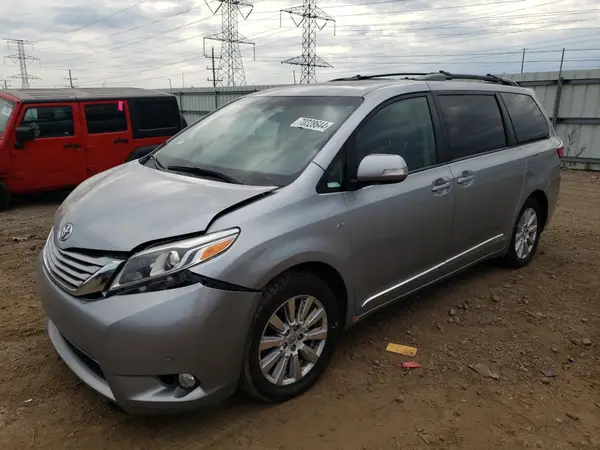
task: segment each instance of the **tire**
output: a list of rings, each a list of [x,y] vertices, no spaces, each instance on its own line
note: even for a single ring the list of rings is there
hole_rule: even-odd
[[[264,291],[251,326],[245,350],[241,378],[241,386],[251,396],[265,403],[277,403],[286,401],[305,393],[319,378],[324,372],[330,361],[341,332],[338,303],[332,291],[324,281],[311,273],[298,271],[285,274],[270,283]],[[310,340],[301,342],[305,330],[301,328],[297,331],[285,325],[286,319],[286,305],[290,299],[295,298],[295,322],[299,323],[300,310],[309,295],[315,299],[303,320],[306,327],[308,318],[315,314],[320,306],[324,309],[327,325],[322,318],[315,322],[308,332],[327,329],[326,340]],[[266,375],[262,371],[260,363],[275,352],[283,353]],[[269,323],[272,317],[276,312],[283,323],[279,324],[289,328],[287,336],[282,337]],[[279,344],[259,352],[259,346],[264,332],[270,337],[275,336],[280,340]],[[298,356],[298,360],[304,373],[295,381],[292,375],[294,356],[288,356],[289,352],[295,352]],[[305,357],[307,343],[316,354],[321,346],[321,354],[309,369],[310,362]],[[282,384],[275,384],[279,367],[283,367],[286,357],[288,362]],[[293,341],[299,345],[294,346]]]
[[[529,265],[536,253],[538,247],[542,229],[542,225],[541,221],[542,215],[542,210],[538,202],[532,198],[528,198],[520,211],[514,227],[509,248],[503,260],[506,266],[517,269]],[[518,251],[516,243],[520,241],[522,221],[527,219],[528,222],[535,221],[535,237],[530,236],[533,230],[528,234],[531,239],[521,242]],[[535,216],[530,216],[532,211]],[[525,248],[525,252],[519,251]],[[527,243],[526,247],[522,247]],[[533,227],[533,223],[530,225]]]
[[[0,211],[4,211],[8,209],[10,203],[11,197],[7,187],[6,186],[1,180],[0,183]]]

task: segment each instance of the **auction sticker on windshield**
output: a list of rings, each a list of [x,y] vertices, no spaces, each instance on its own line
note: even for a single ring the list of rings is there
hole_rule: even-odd
[[[12,108],[8,107],[9,106],[4,106],[1,111],[1,114],[5,116],[10,116],[12,112]]]
[[[316,131],[323,132],[333,125],[333,122],[330,122],[322,120],[307,118],[303,118],[301,117],[291,124],[290,127],[294,127],[306,129]]]

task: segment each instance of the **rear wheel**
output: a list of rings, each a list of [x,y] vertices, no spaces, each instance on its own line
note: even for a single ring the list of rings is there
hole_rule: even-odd
[[[510,267],[515,268],[520,268],[528,265],[533,258],[537,250],[542,229],[542,211],[538,202],[534,198],[529,198],[525,203],[521,210],[514,228],[510,246],[507,253],[504,258],[504,262]]]
[[[7,188],[5,184],[1,181],[0,182],[0,211],[3,211],[8,209],[10,202],[10,193]]]
[[[332,356],[339,332],[339,308],[333,292],[325,282],[311,273],[296,272],[279,277],[265,289],[251,329],[245,352],[242,375],[242,386],[250,395],[264,402],[282,402],[303,394],[315,383],[325,370]]]

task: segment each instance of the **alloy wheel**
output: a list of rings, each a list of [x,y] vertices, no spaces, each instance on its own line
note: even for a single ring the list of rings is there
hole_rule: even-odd
[[[520,259],[526,259],[531,253],[535,245],[538,232],[538,218],[534,208],[527,208],[522,214],[517,225],[515,240],[515,252]]]
[[[326,310],[318,299],[312,296],[305,295],[291,298],[286,301],[274,312],[264,328],[259,346],[259,360],[262,373],[268,381],[276,385],[285,386],[297,382],[307,375],[320,358],[326,343],[328,335],[328,320]]]

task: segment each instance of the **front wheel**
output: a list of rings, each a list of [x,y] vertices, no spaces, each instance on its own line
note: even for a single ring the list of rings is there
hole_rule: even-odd
[[[530,197],[525,203],[521,210],[514,228],[510,246],[507,253],[504,258],[504,262],[510,267],[515,268],[519,268],[527,266],[531,261],[536,253],[539,242],[542,229],[541,218],[541,209],[538,202]]]
[[[303,394],[315,383],[325,370],[333,354],[339,331],[339,308],[333,292],[323,280],[311,273],[295,272],[282,276],[269,284],[262,296],[250,333],[245,352],[242,374],[242,386],[250,395],[264,402],[282,402]]]

